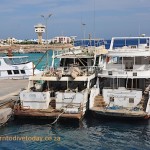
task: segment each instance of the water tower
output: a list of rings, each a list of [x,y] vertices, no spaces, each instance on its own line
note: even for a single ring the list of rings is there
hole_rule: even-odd
[[[35,30],[35,31],[38,35],[38,44],[42,44],[42,33],[46,32],[45,31],[46,26],[41,24],[38,24],[34,26]]]

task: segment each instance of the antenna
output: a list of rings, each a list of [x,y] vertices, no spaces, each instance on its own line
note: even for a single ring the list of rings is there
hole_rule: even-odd
[[[141,27],[139,23],[139,27],[138,31],[140,33],[138,33],[140,37],[141,31]]]
[[[94,47],[95,45],[95,0],[94,1]]]

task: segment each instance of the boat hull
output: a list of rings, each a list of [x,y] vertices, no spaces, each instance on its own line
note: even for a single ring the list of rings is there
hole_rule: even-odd
[[[62,111],[54,111],[52,112],[47,110],[43,110],[27,109],[19,109],[14,111],[14,116],[20,118],[25,118],[23,117],[32,118],[47,119],[51,120],[52,119],[69,119],[67,120],[71,119],[80,120],[83,118],[84,114],[82,112],[80,113],[65,113]]]
[[[107,118],[112,119],[121,119],[125,120],[123,119],[127,120],[127,119],[131,120],[135,120],[148,119],[150,118],[148,115],[147,117],[147,114],[143,112],[143,113],[140,114],[132,112],[133,113],[127,113],[114,111],[96,110],[91,110],[92,113],[94,117],[102,118],[106,118],[107,120]]]

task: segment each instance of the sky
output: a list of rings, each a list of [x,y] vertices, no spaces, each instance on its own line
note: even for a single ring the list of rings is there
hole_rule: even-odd
[[[48,38],[52,38],[56,36],[77,36],[77,39],[88,38],[90,33],[92,38],[99,38],[110,39],[115,36],[137,36],[140,34],[145,34],[150,37],[150,0],[1,0],[0,9],[0,39],[5,39],[9,37],[13,37],[17,39],[33,39],[37,38],[37,34],[34,31],[34,25],[37,25],[39,23],[46,24],[46,20],[40,16],[44,15],[46,19],[49,13],[53,15],[47,19],[47,26]],[[42,38],[46,37],[44,33]]]

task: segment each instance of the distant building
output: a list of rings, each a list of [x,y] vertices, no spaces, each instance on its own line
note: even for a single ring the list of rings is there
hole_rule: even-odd
[[[13,44],[17,42],[17,39],[13,38],[9,38],[11,37],[7,38],[7,43],[9,44]]]
[[[38,44],[42,44],[42,35],[45,31],[46,26],[39,23],[40,24],[38,24],[34,26],[35,30],[35,31],[38,35]]]
[[[73,40],[69,37],[65,36],[56,36],[58,37],[54,37],[51,41],[54,43],[60,43],[65,44],[73,42],[71,41]]]

